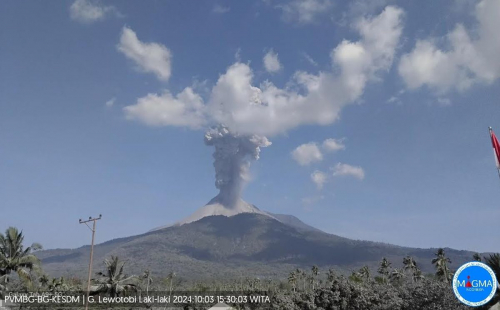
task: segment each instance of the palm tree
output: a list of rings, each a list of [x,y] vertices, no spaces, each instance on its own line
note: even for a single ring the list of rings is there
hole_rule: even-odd
[[[330,285],[332,285],[334,280],[335,280],[336,275],[334,270],[330,268],[328,271],[327,276],[327,280],[329,281]]]
[[[297,274],[294,270],[293,272],[291,272],[288,278],[288,282],[292,285],[293,291],[295,293],[297,281]]]
[[[359,283],[363,282],[363,280],[361,276],[359,271],[352,271],[350,276],[348,278],[349,280],[354,282]]]
[[[172,292],[173,278],[176,276],[175,271],[174,273],[173,271],[169,273],[167,277],[168,278],[170,282],[170,286],[169,288],[170,296]]]
[[[401,269],[396,268],[391,272],[390,277],[391,281],[396,282],[398,282],[403,279],[405,275],[403,270]]]
[[[149,292],[149,285],[152,284],[153,281],[151,277],[150,270],[148,269],[146,270],[145,270],[142,277],[146,280],[146,289],[147,295]]]
[[[419,268],[416,267],[413,272],[412,274],[412,278],[413,282],[417,282],[425,278],[424,277],[424,276]]]
[[[40,284],[42,288],[43,288],[47,287],[50,280],[48,276],[46,275],[48,274],[43,274],[39,279]]]
[[[422,279],[423,277],[422,273],[413,257],[409,256],[408,256],[403,259],[404,270],[406,271],[410,271],[410,273],[412,277],[413,282],[416,282]]]
[[[303,280],[303,288],[305,291],[305,271],[304,273],[301,269],[297,268],[295,271],[295,273],[297,277],[297,282],[300,282],[300,280]]]
[[[101,278],[96,279],[97,285],[93,285],[90,290],[95,293],[103,292],[108,293],[111,297],[115,297],[126,291],[137,290],[137,286],[133,282],[138,278],[135,276],[126,276],[123,272],[124,267],[125,263],[119,261],[119,257],[113,256],[112,255],[110,259],[105,259],[104,261],[106,269],[104,272],[98,272],[97,274]]]
[[[499,278],[500,280],[500,254],[498,253],[494,254],[490,254],[488,258],[485,258],[485,262],[494,272],[498,280]]]
[[[450,264],[451,260],[445,256],[445,254],[444,249],[440,248],[439,248],[437,252],[436,254],[435,252],[436,257],[432,261],[432,265],[433,263],[436,267],[436,274],[438,278],[445,282],[447,282],[451,281],[452,277],[452,273],[449,269],[448,264]]]
[[[416,263],[414,259],[410,256],[406,256],[408,257],[403,258],[403,262],[404,270],[407,271],[413,271],[416,267]]]
[[[9,227],[5,232],[5,234],[0,233],[0,276],[6,275],[7,277],[12,272],[14,272],[30,286],[32,283],[31,270],[39,271],[40,263],[39,259],[33,254],[33,252],[42,248],[41,244],[35,243],[25,249],[23,245],[24,237],[22,231],[20,233],[17,228]]]
[[[475,261],[481,262],[482,260],[479,253],[474,253],[473,258]]]
[[[368,266],[363,266],[359,271],[358,273],[361,279],[369,280],[370,276],[370,271]]]
[[[314,291],[315,287],[315,277],[317,277],[319,273],[319,269],[318,266],[314,265],[313,267],[312,265],[312,288]]]
[[[382,275],[383,281],[385,283],[386,283],[388,278],[389,278],[390,272],[391,264],[384,256],[381,262],[378,269],[378,273]]]

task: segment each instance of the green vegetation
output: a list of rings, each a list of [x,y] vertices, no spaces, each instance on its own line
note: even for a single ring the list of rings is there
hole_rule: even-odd
[[[451,264],[451,260],[445,256],[444,251],[443,249],[439,249],[437,253],[436,254],[436,258],[433,259],[432,262],[436,267],[436,275],[441,281],[448,282],[452,280],[453,274],[448,268],[448,264]]]
[[[424,276],[418,267],[417,263],[411,256],[403,257],[403,268],[391,268],[391,262],[386,258],[382,258],[377,271],[379,276],[372,277],[369,267],[365,266],[356,271],[353,271],[349,277],[337,276],[331,269],[327,274],[327,278],[323,285],[317,288],[310,286],[297,289],[294,285],[297,274],[302,274],[301,270],[295,270],[290,274],[289,281],[292,285],[292,290],[279,291],[273,300],[273,309],[334,309],[342,310],[355,309],[359,310],[396,309],[406,310],[423,309],[469,309],[455,298],[451,286],[451,281],[443,281],[445,272],[453,273],[446,269],[446,263],[450,263],[443,249],[439,249],[433,262],[436,267],[435,273]],[[491,301],[488,306],[493,305],[497,301]],[[494,260],[489,262],[498,263]]]
[[[40,260],[32,253],[42,248],[42,245],[36,243],[25,249],[23,245],[24,238],[23,234],[13,227],[9,227],[5,232],[5,234],[0,233],[0,296],[2,296],[7,289],[8,282],[9,282],[11,273],[16,273],[27,288],[31,288],[33,284],[32,272],[38,273],[40,270]]]
[[[111,256],[111,258],[104,261],[106,268],[105,272],[99,272],[96,274],[100,277],[93,280],[95,284],[91,286],[91,292],[95,294],[96,293],[104,293],[112,297],[120,296],[124,293],[131,291],[137,291],[137,287],[136,283],[138,280],[138,276],[128,276],[124,274],[124,269],[125,263],[119,261],[119,258],[115,256]]]
[[[395,268],[387,258],[382,258],[374,274],[368,265],[354,271],[348,277],[332,269],[324,271],[314,264],[310,270],[298,268],[290,272],[287,278],[259,278],[250,276],[228,279],[218,277],[208,281],[191,280],[184,279],[171,270],[166,277],[157,276],[148,269],[143,271],[141,276],[127,275],[125,271],[130,261],[121,261],[116,255],[104,260],[104,270],[97,272],[91,284],[91,293],[113,297],[124,296],[137,292],[146,295],[154,291],[167,292],[171,295],[174,291],[207,292],[244,292],[248,294],[258,294],[263,291],[271,297],[271,309],[364,310],[385,310],[469,309],[455,298],[451,286],[453,272],[449,267],[451,260],[447,257],[444,249],[438,249],[432,261],[436,271],[428,274],[422,273],[416,260],[411,256],[404,257],[399,268]],[[78,278],[51,278],[42,272],[41,265],[34,252],[40,245],[23,248],[23,234],[14,228],[9,228],[4,234],[0,234],[0,294],[8,290],[39,292],[80,292],[86,290],[86,283]],[[471,256],[474,260],[481,260],[490,266],[500,278],[500,254],[492,254],[487,257]],[[488,305],[478,309],[485,310],[500,300],[499,292]],[[204,309],[197,306],[187,304],[183,309]]]

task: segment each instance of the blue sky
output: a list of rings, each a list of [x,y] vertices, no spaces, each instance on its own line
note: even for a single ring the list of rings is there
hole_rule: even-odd
[[[104,214],[98,225],[97,242],[132,235],[179,220],[205,204],[218,193],[214,185],[213,150],[202,142],[207,127],[222,122],[238,133],[265,135],[273,144],[261,150],[261,158],[251,166],[251,179],[242,196],[263,210],[291,214],[327,232],[347,237],[418,247],[449,247],[479,251],[499,251],[500,186],[488,134],[488,125],[500,132],[499,88],[500,66],[500,41],[494,30],[500,28],[500,5],[496,0],[402,1],[276,0],[258,1],[82,1],[20,2],[0,2],[0,189],[1,205],[0,230],[12,225],[24,230],[28,242],[38,241],[47,248],[80,246],[89,242],[90,233],[77,219]]]

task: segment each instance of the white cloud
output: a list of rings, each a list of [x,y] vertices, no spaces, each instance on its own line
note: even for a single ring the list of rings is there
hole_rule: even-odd
[[[163,45],[156,43],[145,43],[140,41],[137,37],[136,33],[131,29],[125,26],[123,29],[118,46],[118,50],[124,54],[128,58],[134,61],[138,69],[145,72],[153,73],[161,80],[166,81],[170,78],[171,72],[171,53],[169,49]]]
[[[318,162],[322,160],[323,156],[317,144],[313,142],[309,143],[298,146],[292,153],[292,156],[295,161],[301,165],[305,166],[310,164],[314,162]]]
[[[331,152],[335,152],[341,150],[345,150],[346,147],[345,146],[343,143],[343,139],[335,139],[332,138],[324,140],[322,145],[324,149]]]
[[[407,91],[404,89],[402,89],[394,95],[389,98],[386,102],[389,103],[402,104],[401,96]]]
[[[340,74],[321,72],[317,75],[299,72],[294,75],[295,88],[280,89],[267,80],[258,87],[252,85],[253,72],[247,64],[238,63],[233,65],[220,77],[212,91],[210,100],[211,114],[216,122],[222,123],[239,132],[266,135],[278,134],[301,125],[308,124],[328,125],[336,121],[342,108],[360,98],[368,81],[377,78],[376,73],[389,70],[402,30],[401,19],[403,14],[403,10],[393,7],[387,7],[380,15],[372,19],[362,19],[355,25],[361,35],[361,40],[357,42],[343,41],[332,52],[332,65],[339,68]]]
[[[272,50],[271,50],[267,52],[263,58],[263,60],[264,66],[267,72],[271,73],[275,73],[282,69],[282,65],[280,63],[278,58],[278,54],[276,53]]]
[[[106,101],[105,106],[108,107],[112,107],[114,104],[116,100],[116,98],[114,97],[110,99],[111,100]]]
[[[223,123],[234,131],[244,134],[274,135],[283,133],[298,126],[307,124],[328,125],[337,120],[343,107],[354,102],[360,98],[367,83],[379,79],[378,74],[389,70],[401,35],[403,10],[388,5],[381,14],[372,18],[362,18],[353,25],[360,35],[360,40],[356,42],[344,40],[331,52],[332,72],[320,72],[316,75],[297,71],[286,88],[278,88],[268,80],[257,86],[252,85],[253,73],[248,64],[237,62],[229,67],[225,73],[221,75],[214,86],[206,103],[189,112],[195,114],[195,119],[199,119],[200,115],[204,115],[207,123]],[[144,45],[136,37],[132,30],[124,28],[124,36],[134,43],[127,45],[138,46]],[[168,69],[170,69],[170,62],[168,57]],[[143,50],[138,47],[131,50]],[[137,118],[143,121],[147,118]],[[145,53],[136,53],[141,56]],[[156,124],[165,122],[152,122]]]
[[[346,164],[341,163],[337,163],[337,165],[336,166],[331,168],[332,171],[334,176],[351,176],[360,180],[364,179],[365,175],[364,171],[361,167],[357,166],[353,166]]]
[[[318,66],[318,63],[308,54],[304,52],[303,55],[306,60],[312,65],[316,67]]]
[[[400,101],[400,99],[396,96],[391,96],[387,101],[387,103],[397,103],[395,102],[399,103]]]
[[[325,183],[326,183],[328,177],[326,173],[316,170],[310,175],[311,179],[316,185],[318,189],[322,189],[324,184]]]
[[[293,0],[286,4],[277,6],[277,8],[281,9],[283,13],[283,19],[290,22],[294,22],[296,21],[303,24],[311,23],[315,21],[319,15],[326,13],[333,6],[333,2],[330,0]]]
[[[463,91],[476,84],[490,84],[500,77],[500,58],[498,54],[500,47],[500,37],[497,32],[500,27],[500,0],[482,0],[476,6],[475,15],[479,23],[476,34],[472,38],[463,25],[459,24],[445,37],[450,49],[445,50],[439,48],[434,39],[417,40],[414,50],[402,56],[399,66],[399,72],[409,89],[415,89],[423,86],[427,86],[436,91],[438,95],[454,90]]]
[[[231,10],[230,9],[229,7],[225,7],[221,5],[217,4],[213,7],[212,11],[213,13],[222,14],[227,13]]]
[[[357,16],[370,15],[393,2],[396,2],[396,0],[350,0],[349,3],[348,15],[353,16]]]
[[[156,94],[149,94],[143,98],[139,98],[136,104],[124,108],[127,119],[135,119],[152,126],[173,126],[188,127],[194,129],[198,129],[205,124],[204,108],[202,98],[197,94],[193,92],[192,88],[188,87],[174,97],[167,91],[160,95]]]
[[[99,2],[95,1],[85,0],[76,0],[70,7],[70,17],[74,20],[83,23],[90,23],[102,20],[110,13],[114,11],[116,12],[115,8],[111,6],[102,6]]]

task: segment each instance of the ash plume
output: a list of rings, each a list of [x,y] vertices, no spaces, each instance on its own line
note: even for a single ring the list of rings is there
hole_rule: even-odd
[[[252,160],[259,160],[260,148],[269,146],[271,143],[266,137],[257,135],[241,135],[230,131],[229,128],[223,125],[219,125],[206,131],[204,140],[206,145],[216,147],[213,154],[216,177],[215,186],[221,191],[210,203],[218,202],[228,208],[234,208],[240,200],[242,190],[244,185],[249,179],[249,168]]]

